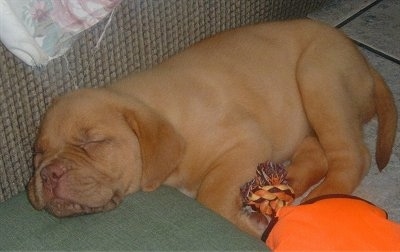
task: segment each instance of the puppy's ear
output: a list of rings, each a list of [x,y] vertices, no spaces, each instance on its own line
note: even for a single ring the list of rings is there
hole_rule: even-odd
[[[138,137],[140,146],[143,166],[141,184],[142,190],[147,191],[151,191],[160,186],[179,164],[184,151],[184,143],[183,139],[175,130],[169,122],[151,108],[137,101],[134,105],[124,111],[123,114],[125,119]]]

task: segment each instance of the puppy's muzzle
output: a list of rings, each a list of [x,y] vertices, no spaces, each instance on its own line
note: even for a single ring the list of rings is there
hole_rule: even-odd
[[[58,186],[60,178],[66,173],[67,169],[62,164],[58,163],[54,163],[44,167],[40,172],[40,176],[42,180],[43,186],[46,190],[52,191]]]

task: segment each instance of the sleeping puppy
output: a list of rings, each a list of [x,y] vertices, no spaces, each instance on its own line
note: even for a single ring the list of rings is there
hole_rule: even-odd
[[[278,162],[290,160],[288,179],[298,195],[302,194],[312,185],[324,179],[310,194],[308,198],[333,193],[350,194],[360,182],[370,166],[370,155],[363,141],[362,125],[377,114],[379,123],[376,158],[379,168],[383,169],[389,160],[394,139],[397,112],[390,91],[378,73],[370,67],[351,41],[337,30],[310,20],[301,20],[254,25],[225,32],[199,43],[149,71],[131,75],[106,88],[79,90],[56,99],[43,119],[35,146],[35,172],[28,186],[30,201],[36,209],[44,209],[57,216],[65,216],[109,210],[117,206],[125,196],[139,190],[153,191],[163,184],[174,187],[218,213],[249,233],[260,237],[266,223],[257,216],[250,216],[242,212],[239,187],[255,176],[256,165],[267,160]]]

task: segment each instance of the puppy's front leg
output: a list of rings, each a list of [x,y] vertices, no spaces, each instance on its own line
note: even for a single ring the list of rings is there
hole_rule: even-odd
[[[240,187],[255,176],[257,164],[262,161],[266,152],[260,151],[256,149],[247,149],[244,147],[239,147],[236,152],[231,150],[218,160],[216,165],[207,175],[203,181],[198,192],[197,200],[201,203],[224,217],[244,231],[256,237],[261,237],[268,223],[264,216],[260,215],[249,215],[243,211],[242,202],[240,194]]]

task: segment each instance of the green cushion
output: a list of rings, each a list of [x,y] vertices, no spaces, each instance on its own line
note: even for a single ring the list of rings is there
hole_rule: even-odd
[[[68,218],[58,219],[43,211],[39,212],[34,210],[30,205],[25,194],[21,194],[0,205],[0,250],[255,250],[259,251],[267,249],[263,242],[240,231],[226,220],[209,210],[203,207],[197,202],[189,198],[172,188],[162,187],[154,192],[148,193],[140,192],[127,197],[123,203],[115,210],[105,213]]]

